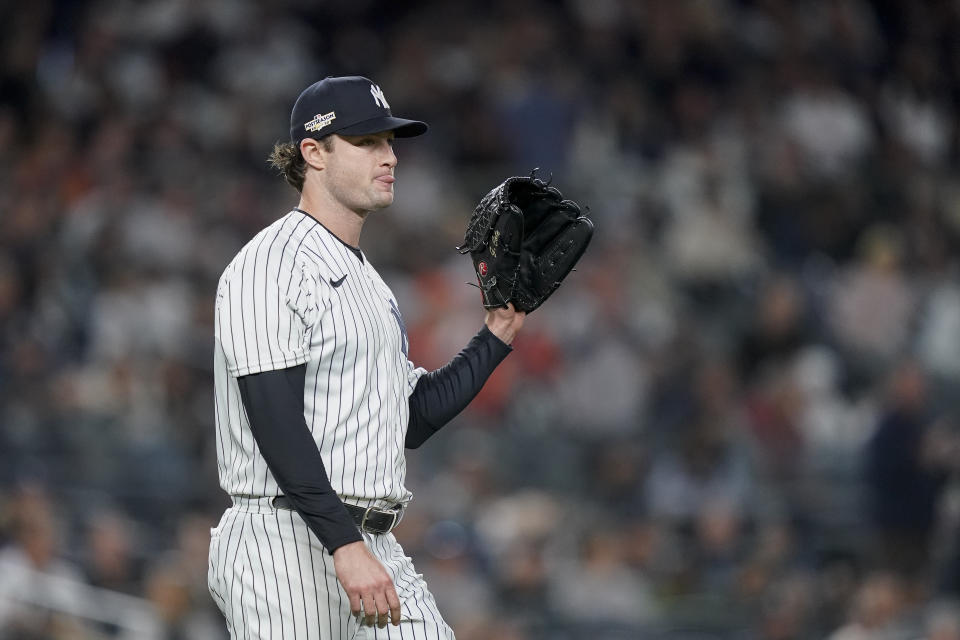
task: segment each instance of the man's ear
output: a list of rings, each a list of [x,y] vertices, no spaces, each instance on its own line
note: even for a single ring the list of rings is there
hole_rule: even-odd
[[[308,165],[314,169],[321,170],[325,168],[327,152],[324,145],[320,141],[310,138],[306,138],[300,141],[300,148],[301,154]]]

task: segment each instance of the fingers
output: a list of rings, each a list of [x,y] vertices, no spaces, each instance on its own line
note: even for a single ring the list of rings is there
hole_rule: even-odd
[[[369,593],[360,598],[362,605],[362,611],[354,611],[355,615],[363,618],[363,623],[368,626],[375,625],[380,628],[385,628],[389,621],[395,626],[399,626],[401,618],[401,605],[395,590],[391,588],[381,593]]]
[[[357,592],[352,592],[348,590],[347,593],[348,593],[351,609],[352,614],[355,616],[360,616],[362,612],[362,605],[360,596]]]
[[[390,611],[385,594],[384,597],[378,597],[377,600],[378,608],[377,610],[378,614],[377,625],[380,629],[386,627]]]
[[[397,594],[395,590],[391,588],[392,589],[387,590],[387,602],[390,609],[390,615],[393,625],[399,626],[401,615],[401,605]]]
[[[372,593],[368,593],[363,596],[363,611],[364,623],[369,626],[373,625],[376,621],[377,612],[376,599]]]

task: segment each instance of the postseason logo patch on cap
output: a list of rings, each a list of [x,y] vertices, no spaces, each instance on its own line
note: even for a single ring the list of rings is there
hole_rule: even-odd
[[[323,128],[330,124],[336,117],[335,112],[332,111],[326,114],[316,114],[313,119],[305,123],[304,127],[307,131],[314,132]]]

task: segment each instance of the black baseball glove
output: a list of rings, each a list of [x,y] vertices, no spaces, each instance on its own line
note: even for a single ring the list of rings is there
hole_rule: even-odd
[[[477,274],[484,307],[488,309],[506,307],[510,301],[518,311],[530,312],[537,308],[555,291],[583,254],[593,234],[593,222],[582,213],[578,203],[564,199],[559,190],[535,177],[535,172],[529,177],[511,177],[489,192],[477,206],[467,227],[464,242],[458,249],[463,254],[470,253]]]

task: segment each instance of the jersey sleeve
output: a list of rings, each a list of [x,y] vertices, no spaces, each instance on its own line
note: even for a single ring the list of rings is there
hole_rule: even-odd
[[[312,332],[320,314],[318,276],[307,263],[285,255],[270,256],[271,250],[264,246],[258,253],[253,246],[237,258],[225,272],[218,287],[215,332],[225,354],[229,373],[236,377],[297,366],[309,361]]]
[[[426,369],[420,367],[416,367],[413,362],[407,360],[407,397],[409,398],[413,393],[421,377],[427,373]]]

